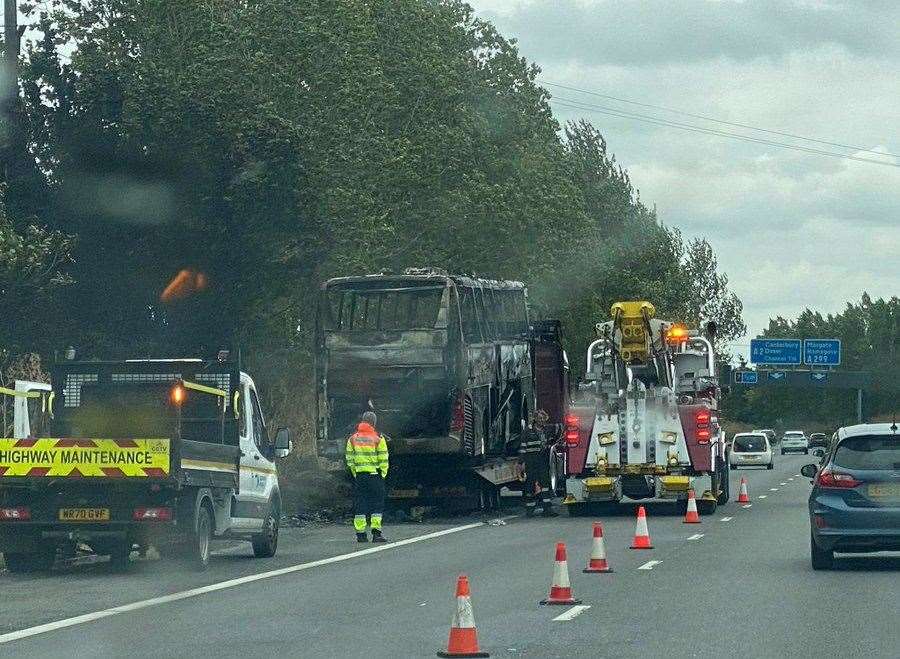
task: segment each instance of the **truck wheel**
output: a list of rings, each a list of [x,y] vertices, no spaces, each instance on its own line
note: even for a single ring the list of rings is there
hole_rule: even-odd
[[[52,568],[56,558],[56,547],[51,545],[50,547],[40,548],[30,553],[5,553],[3,554],[7,569],[12,573],[30,573],[48,571]]]
[[[717,499],[718,504],[722,505],[728,503],[730,496],[730,470],[726,467],[724,462],[720,462],[718,466],[718,482],[717,484],[719,492]]]
[[[204,503],[198,509],[193,530],[184,547],[183,557],[190,566],[199,571],[205,570],[209,567],[210,555],[210,545],[213,532],[213,517],[208,505]]]
[[[275,555],[277,548],[279,535],[280,521],[277,511],[269,513],[264,523],[264,532],[253,536],[251,540],[254,556],[258,558],[270,558]]]

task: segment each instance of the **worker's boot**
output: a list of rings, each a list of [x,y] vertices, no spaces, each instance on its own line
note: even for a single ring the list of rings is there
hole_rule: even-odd
[[[368,542],[368,537],[366,533],[364,532],[357,532],[356,534],[357,542],[362,543]]]
[[[381,531],[373,528],[372,535],[372,543],[384,543],[389,541],[383,536]]]

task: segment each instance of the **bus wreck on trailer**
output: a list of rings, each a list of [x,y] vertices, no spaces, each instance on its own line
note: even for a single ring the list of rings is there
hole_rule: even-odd
[[[388,480],[388,498],[394,506],[410,503],[460,507],[493,505],[499,485],[518,483],[521,473],[514,450],[524,423],[537,404],[534,377],[534,339],[529,322],[526,287],[520,282],[481,279],[449,274],[437,269],[408,269],[401,275],[383,274],[332,279],[322,286],[317,319],[317,427],[318,453],[324,468],[342,471],[344,443],[362,413],[371,409],[378,414],[379,430],[388,437],[392,464]],[[559,358],[556,369],[564,369],[564,360]]]

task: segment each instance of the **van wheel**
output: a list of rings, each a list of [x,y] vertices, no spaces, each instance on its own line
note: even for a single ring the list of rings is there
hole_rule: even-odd
[[[51,546],[47,548],[40,548],[30,553],[4,553],[3,556],[8,570],[12,573],[29,573],[49,571],[52,567],[56,558],[56,546]]]
[[[126,572],[130,566],[130,556],[133,546],[131,540],[125,540],[114,544],[108,548],[110,559],[110,566],[113,571],[118,572]]]
[[[213,517],[208,505],[204,503],[198,509],[193,532],[190,536],[184,549],[183,557],[190,566],[199,571],[205,571],[209,566],[211,552],[210,547],[213,531]]]
[[[254,555],[258,558],[269,558],[274,556],[277,550],[279,533],[280,522],[279,515],[275,512],[270,512],[264,523],[264,532],[253,536],[251,540]]]

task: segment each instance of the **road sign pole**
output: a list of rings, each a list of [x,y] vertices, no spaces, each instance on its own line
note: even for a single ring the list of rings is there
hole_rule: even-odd
[[[861,388],[857,390],[857,400],[856,404],[857,412],[857,417],[858,423],[862,424],[863,422],[862,406],[863,400],[863,391]]]

